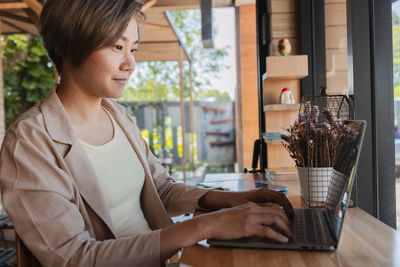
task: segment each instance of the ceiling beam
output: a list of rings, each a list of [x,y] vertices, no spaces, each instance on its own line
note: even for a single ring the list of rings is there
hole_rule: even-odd
[[[29,9],[24,9],[24,11],[28,16],[32,24],[36,25],[37,27],[39,24],[39,15],[35,14],[37,13],[33,11],[34,10],[27,8]]]
[[[142,10],[140,11],[144,12],[145,11],[156,4],[157,2],[157,0],[150,0],[144,4]]]
[[[0,10],[15,9],[20,9],[29,8],[29,7],[26,3],[20,2],[16,3],[0,3]]]
[[[5,11],[0,10],[0,16],[3,17],[14,19],[19,21],[27,23],[31,23],[30,19],[26,17],[18,15]]]
[[[169,30],[172,28],[168,25],[165,25],[153,23],[145,23],[145,25],[143,26],[153,28],[164,29]]]
[[[28,8],[31,8],[36,14],[36,15],[40,16],[43,6],[43,5],[36,0],[24,0],[22,1],[30,7]]]
[[[18,22],[13,22],[3,17],[2,20],[3,23],[8,25],[18,30],[22,33],[29,33],[33,35],[37,35],[39,34],[32,29],[28,27],[29,28],[23,28],[18,25],[17,26]]]

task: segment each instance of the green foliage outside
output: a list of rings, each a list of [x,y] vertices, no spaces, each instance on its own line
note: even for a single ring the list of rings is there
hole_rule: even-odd
[[[227,53],[226,49],[204,49],[201,40],[201,15],[200,10],[182,10],[171,12],[175,26],[181,39],[186,47],[192,64],[193,90],[192,96],[194,100],[231,100],[229,94],[225,92],[220,92],[217,88],[213,88],[209,81],[211,77],[219,77],[218,74],[223,68],[230,68],[224,64],[223,60]],[[180,93],[179,63],[174,61],[168,62],[153,61],[155,62],[141,62],[137,63],[136,71],[128,85],[121,100],[124,101],[149,102],[166,101],[179,101]],[[188,100],[190,84],[189,75],[189,62],[183,61],[184,81],[184,93],[186,100]],[[140,43],[138,49],[140,52]]]
[[[6,124],[7,128],[19,115],[43,99],[55,85],[55,69],[39,39],[40,38],[22,34],[15,34],[2,37],[4,68],[4,89]],[[194,90],[192,95],[194,100],[231,100],[227,92],[222,93],[216,88],[212,88],[209,80],[210,76],[217,77],[220,70],[229,67],[223,64],[223,60],[227,53],[225,49],[204,49],[201,40],[201,15],[199,10],[184,10],[171,12],[175,24],[192,60],[192,73]],[[133,79],[127,87],[121,101],[153,102],[164,101],[179,101],[180,91],[179,69],[178,62],[158,62],[146,62],[138,63]],[[189,62],[183,62],[184,76],[184,92],[187,99],[190,85],[189,76]]]
[[[53,66],[49,58],[39,39],[39,38],[21,34],[15,34],[13,35],[3,36],[1,41],[3,48],[4,84],[4,94],[5,106],[6,128],[22,113],[43,99],[55,85],[55,76]]]

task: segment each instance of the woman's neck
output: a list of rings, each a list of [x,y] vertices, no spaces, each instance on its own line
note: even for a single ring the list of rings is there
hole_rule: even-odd
[[[61,79],[60,85],[57,90],[57,94],[61,101],[66,111],[73,121],[91,121],[96,120],[103,111],[101,106],[102,98],[91,95],[82,88],[79,85],[68,79]]]

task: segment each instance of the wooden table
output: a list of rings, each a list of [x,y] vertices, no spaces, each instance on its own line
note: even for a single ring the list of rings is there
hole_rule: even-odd
[[[203,242],[184,249],[179,266],[183,267],[190,266],[239,266],[311,266],[400,266],[400,233],[394,230],[359,208],[349,208],[347,211],[341,236],[338,249],[332,252],[316,251],[299,251],[256,249],[246,249],[230,248],[210,247]],[[277,179],[276,183],[288,186],[289,190],[288,196],[294,207],[301,207],[300,190],[298,182],[294,179],[282,180]],[[227,177],[225,174],[220,177]]]

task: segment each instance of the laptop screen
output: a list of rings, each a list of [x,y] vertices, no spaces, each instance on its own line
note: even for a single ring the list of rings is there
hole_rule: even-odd
[[[366,126],[366,121],[345,121],[344,123],[346,132],[339,148],[339,152],[333,164],[333,170],[329,184],[326,202],[327,218],[330,230],[333,237],[338,241],[342,228],[344,216],[350,199],[353,183],[355,178],[358,161],[361,150],[363,140]]]

